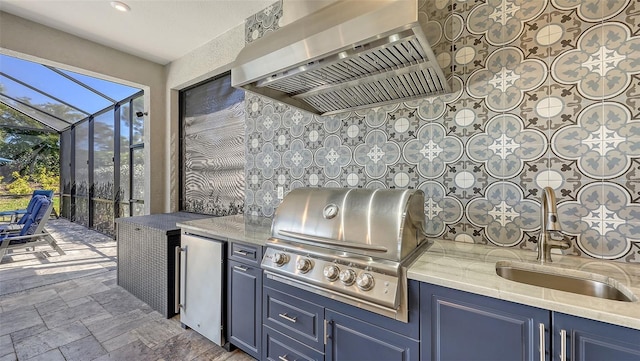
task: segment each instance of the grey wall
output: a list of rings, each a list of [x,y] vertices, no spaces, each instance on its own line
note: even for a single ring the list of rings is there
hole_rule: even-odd
[[[425,192],[429,235],[455,241],[534,249],[533,239],[539,234],[540,188],[551,185],[557,193],[561,223],[574,240],[570,254],[640,263],[640,36],[637,21],[640,11],[638,1],[580,2],[562,0],[494,1],[482,2],[454,2],[447,24],[451,24],[454,36],[440,41],[454,41],[450,66],[454,66],[454,94],[321,118],[253,94],[246,94],[246,167],[245,213],[271,216],[278,204],[277,186],[287,191],[301,186],[326,187],[419,188]],[[277,5],[247,20],[246,40],[254,40],[256,29],[263,33],[277,28],[282,7]],[[436,9],[450,5],[446,2],[429,0]]]

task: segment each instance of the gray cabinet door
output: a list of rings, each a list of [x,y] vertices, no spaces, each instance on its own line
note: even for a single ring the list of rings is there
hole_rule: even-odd
[[[229,276],[228,299],[229,331],[229,341],[234,345],[240,348],[248,354],[255,358],[259,358],[262,326],[261,313],[261,304],[262,283],[261,268],[230,260],[228,271]]]
[[[374,361],[420,361],[419,350],[419,341],[401,335],[371,324],[327,309],[325,313],[327,328],[325,355],[325,361],[359,361],[363,360]]]
[[[615,361],[640,361],[640,330],[633,329],[554,312],[553,317],[554,334],[553,339],[553,360],[562,360],[561,353],[565,351],[564,360],[581,361],[590,360]]]
[[[423,360],[488,360],[492,361],[541,360],[540,350],[542,333],[544,348],[547,352],[550,348],[549,332],[550,328],[550,312],[546,310],[423,283],[421,287],[421,352]],[[544,359],[549,361],[549,353],[545,352]]]

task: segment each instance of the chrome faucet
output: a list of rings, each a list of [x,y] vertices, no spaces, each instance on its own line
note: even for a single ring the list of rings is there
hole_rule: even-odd
[[[543,263],[546,262],[552,262],[551,255],[551,248],[559,248],[563,250],[570,248],[571,244],[567,237],[563,234],[557,214],[557,208],[555,194],[554,190],[550,187],[544,187],[542,195],[542,222],[542,226],[540,236],[538,240],[538,251],[537,260]]]

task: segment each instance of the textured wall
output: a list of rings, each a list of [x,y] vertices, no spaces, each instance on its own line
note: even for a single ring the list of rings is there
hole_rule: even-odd
[[[419,188],[425,192],[429,235],[446,239],[532,249],[540,228],[540,188],[548,185],[556,189],[562,226],[573,238],[571,254],[640,263],[640,3],[636,1],[589,1],[545,0],[511,1],[492,0],[485,2],[453,2],[453,13],[447,21],[453,31],[454,94],[328,117],[321,118],[253,94],[246,93],[246,212],[271,216],[279,203],[276,192],[279,185],[287,191],[300,186],[392,188]],[[434,6],[447,6],[441,1],[434,1]]]
[[[245,198],[244,155],[244,92],[230,87],[230,76],[227,75],[185,91],[183,127],[184,189],[183,209],[187,211],[222,216],[242,213]]]

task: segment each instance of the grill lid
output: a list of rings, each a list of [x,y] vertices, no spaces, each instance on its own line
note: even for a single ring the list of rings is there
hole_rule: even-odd
[[[328,188],[299,188],[289,192],[276,211],[272,226],[272,238],[280,240],[304,244],[394,261],[401,261],[424,241],[424,193],[419,190],[411,190]]]

